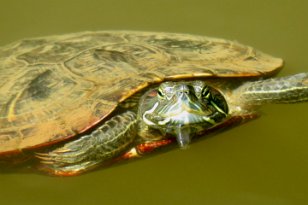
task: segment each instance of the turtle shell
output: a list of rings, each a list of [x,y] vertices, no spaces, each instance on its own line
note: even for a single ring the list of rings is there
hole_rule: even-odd
[[[181,34],[144,32],[110,31],[104,32],[87,32],[30,39],[18,41],[0,48],[0,146],[0,153],[10,153],[51,144],[70,138],[85,131],[105,118],[114,111],[118,104],[140,90],[151,84],[174,79],[202,77],[242,77],[266,75],[273,74],[282,64],[282,60],[265,54],[245,45],[221,39]]]

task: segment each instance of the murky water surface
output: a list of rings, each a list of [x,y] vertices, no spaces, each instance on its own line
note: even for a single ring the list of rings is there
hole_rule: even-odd
[[[46,204],[164,204],[208,204],[213,205],[224,204],[228,205],[253,204],[308,204],[308,103],[298,105],[273,105],[264,107],[262,117],[257,120],[223,133],[194,143],[190,149],[183,151],[177,149],[132,162],[123,164],[76,177],[65,178],[51,177],[32,172],[28,173],[10,172],[0,173],[0,204]],[[308,13],[308,3],[300,0],[268,0],[251,1],[244,0],[228,1],[166,0],[146,1],[139,0],[123,1],[62,1],[58,0],[50,1],[27,0],[22,2],[14,0],[0,3],[0,45],[22,38],[89,30],[104,30],[117,29],[163,31],[190,33],[227,38],[251,45],[263,51],[285,59],[287,64],[280,75],[285,75],[308,71],[308,29],[307,25]]]

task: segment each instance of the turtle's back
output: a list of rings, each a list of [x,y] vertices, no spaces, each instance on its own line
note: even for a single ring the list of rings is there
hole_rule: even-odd
[[[63,140],[82,132],[103,119],[114,110],[118,103],[124,100],[131,95],[151,83],[157,83],[167,79],[215,76],[222,77],[234,77],[266,75],[272,73],[282,65],[282,61],[257,51],[249,47],[225,40],[181,34],[133,32],[86,32],[80,33],[32,39],[19,41],[0,48],[0,144],[0,153],[4,153],[48,144]]]

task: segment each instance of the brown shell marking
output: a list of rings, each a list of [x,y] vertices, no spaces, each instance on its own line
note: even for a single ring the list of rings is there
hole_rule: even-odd
[[[282,66],[282,60],[257,51],[252,48],[233,42],[220,39],[180,34],[141,32],[88,32],[24,40],[16,42],[0,48],[0,153],[6,153],[48,144],[63,140],[82,132],[103,119],[113,111],[119,102],[124,100],[136,92],[152,83],[157,83],[167,79],[187,78],[217,76],[222,77],[235,77],[269,75]]]

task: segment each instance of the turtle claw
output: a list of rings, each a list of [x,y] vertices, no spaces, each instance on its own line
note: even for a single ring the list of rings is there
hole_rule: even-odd
[[[53,162],[54,161],[50,160],[50,155],[49,157],[48,153],[37,153],[36,152],[35,157],[39,159],[41,163],[46,164],[53,164]]]
[[[45,153],[36,153],[36,157],[39,159],[41,164],[38,167],[39,170],[46,172],[52,175],[63,176],[73,176],[78,175],[95,167],[101,162],[99,161],[92,160],[82,161],[73,161],[70,157],[68,158],[67,159],[65,155],[62,154],[65,152],[58,152],[58,150],[54,150],[56,151]]]
[[[62,167],[54,166],[51,165],[54,163],[45,161],[41,164],[38,167],[39,170],[47,173],[51,175],[60,176],[74,176],[79,175],[83,173],[93,169],[98,166],[98,162],[93,161],[89,161],[78,164],[70,165]]]

